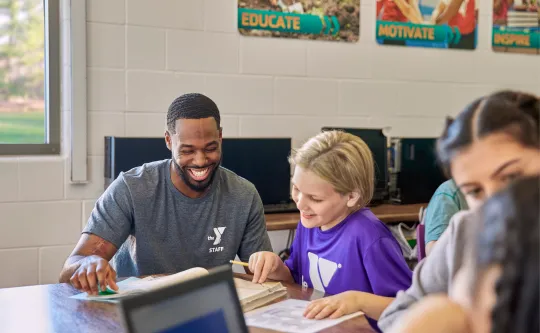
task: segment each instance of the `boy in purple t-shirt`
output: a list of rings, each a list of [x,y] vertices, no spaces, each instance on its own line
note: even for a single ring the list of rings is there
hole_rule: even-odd
[[[273,252],[257,252],[250,257],[249,268],[254,274],[253,281],[260,283],[268,279],[294,282],[333,295],[312,302],[303,314],[308,318],[335,318],[361,310],[369,317],[376,320],[399,291],[407,289],[411,283],[412,273],[405,261],[399,245],[389,230],[366,206],[371,199],[374,186],[374,165],[371,152],[367,146],[359,137],[339,131],[328,131],[315,136],[294,153],[290,160],[294,168],[292,196],[301,214],[301,218],[291,250],[291,257],[284,263]]]

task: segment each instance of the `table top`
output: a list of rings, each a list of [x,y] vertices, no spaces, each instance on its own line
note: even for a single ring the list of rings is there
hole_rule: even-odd
[[[372,207],[370,207],[371,211],[384,223],[404,222],[418,222],[419,211],[421,207],[426,207],[427,203],[423,204],[396,205],[388,204],[384,204]],[[266,222],[268,231],[285,230],[296,229],[299,219],[299,213],[274,213],[270,214],[265,214]]]
[[[0,325],[2,333],[28,332],[37,333],[47,333],[80,332],[93,333],[125,332],[117,304],[91,301],[79,300],[68,298],[80,292],[67,284],[52,284],[13,288],[0,289]],[[321,332],[325,333],[374,332],[363,315],[349,320]],[[284,283],[287,288],[287,297],[295,299],[310,300],[321,298],[324,294],[310,289],[304,291],[300,285]],[[274,331],[250,327],[249,332],[254,333],[265,333]],[[238,277],[247,278],[246,274],[234,274]]]

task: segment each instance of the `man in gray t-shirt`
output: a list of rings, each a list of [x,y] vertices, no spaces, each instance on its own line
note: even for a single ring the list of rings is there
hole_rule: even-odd
[[[167,116],[166,144],[173,154],[171,159],[149,163],[120,174],[98,200],[78,244],[66,262],[60,276],[60,282],[69,282],[78,289],[94,294],[108,286],[117,289],[115,281],[116,276],[133,276],[177,272],[198,266],[208,268],[226,264],[237,256],[246,263],[252,253],[272,250],[266,228],[262,202],[253,184],[221,166],[221,137],[220,116],[216,105],[206,96],[199,94],[187,94],[179,97],[171,104]]]

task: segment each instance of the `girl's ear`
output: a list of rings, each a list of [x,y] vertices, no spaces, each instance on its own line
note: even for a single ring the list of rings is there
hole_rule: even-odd
[[[352,192],[348,194],[348,198],[347,205],[350,209],[351,208],[357,205],[360,198],[360,193],[358,192]]]

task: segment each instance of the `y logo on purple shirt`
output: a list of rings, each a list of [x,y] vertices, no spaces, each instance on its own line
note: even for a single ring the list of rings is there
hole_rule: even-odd
[[[308,252],[309,264],[309,276],[314,289],[325,292],[325,289],[329,284],[338,269],[342,268],[342,265],[323,258],[321,258],[312,252]],[[304,281],[304,277],[302,274],[302,286],[308,288],[307,282]]]

